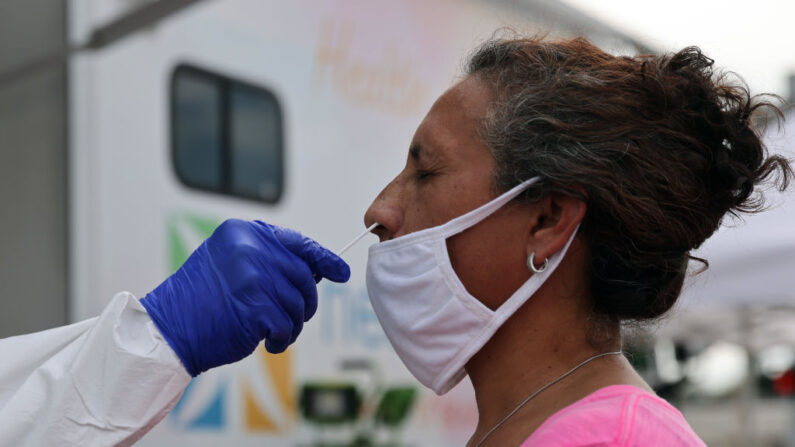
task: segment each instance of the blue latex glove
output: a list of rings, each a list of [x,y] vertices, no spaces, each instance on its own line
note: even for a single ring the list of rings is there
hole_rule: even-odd
[[[179,270],[140,301],[158,328],[193,377],[213,367],[238,361],[250,355],[264,338],[266,350],[272,353],[282,352],[297,338],[303,326],[315,313],[318,303],[316,282],[324,277],[336,282],[346,282],[350,275],[349,266],[335,254],[297,232],[257,221],[251,222],[231,219],[224,222],[188,259]]]

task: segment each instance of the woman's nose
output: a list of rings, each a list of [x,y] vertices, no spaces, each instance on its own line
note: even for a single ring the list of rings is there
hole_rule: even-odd
[[[400,203],[399,183],[397,178],[385,187],[372,203],[364,215],[364,220],[365,226],[369,228],[373,223],[378,222],[380,225],[376,227],[373,231],[379,238],[382,242],[396,237],[403,225],[403,212]]]

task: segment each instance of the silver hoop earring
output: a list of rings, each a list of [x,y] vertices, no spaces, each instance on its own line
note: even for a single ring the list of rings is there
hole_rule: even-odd
[[[543,265],[540,267],[535,267],[534,260],[535,253],[533,251],[529,256],[527,260],[527,267],[532,271],[535,273],[541,273],[545,271],[548,266],[548,258],[545,259]]]

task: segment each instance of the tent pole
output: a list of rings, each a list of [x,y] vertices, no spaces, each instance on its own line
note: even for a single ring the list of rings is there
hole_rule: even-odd
[[[746,352],[748,360],[747,373],[742,385],[739,409],[739,421],[741,445],[754,445],[753,409],[754,399],[754,359],[751,347],[751,335],[752,327],[751,309],[747,306],[743,306],[738,309],[740,325],[739,326],[742,336],[743,341],[742,345]]]

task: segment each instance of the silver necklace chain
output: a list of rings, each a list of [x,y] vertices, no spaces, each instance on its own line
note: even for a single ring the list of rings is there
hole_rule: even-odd
[[[612,352],[600,353],[585,360],[571,369],[540,388],[527,397],[501,420],[490,429],[475,445],[475,447],[480,447],[486,439],[506,422],[526,404],[532,399],[545,390],[569,376],[581,367],[596,359],[610,355],[621,355],[622,351],[614,351]]]

